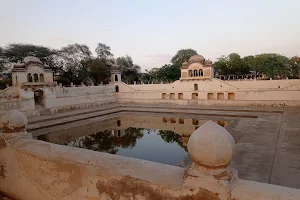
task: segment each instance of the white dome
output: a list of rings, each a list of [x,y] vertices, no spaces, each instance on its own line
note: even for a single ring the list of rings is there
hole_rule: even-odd
[[[190,65],[192,63],[203,63],[204,59],[204,57],[200,55],[195,55],[190,57],[189,61]]]
[[[32,56],[28,56],[24,58],[24,62],[26,63],[31,62],[37,62],[42,63],[39,59],[39,58]]]
[[[208,121],[192,133],[192,134],[188,142],[188,151],[192,158],[194,162],[198,165],[208,167],[214,167],[218,168],[227,167],[230,163],[232,159],[234,148],[235,143],[233,138],[229,132],[224,128],[212,121]]]

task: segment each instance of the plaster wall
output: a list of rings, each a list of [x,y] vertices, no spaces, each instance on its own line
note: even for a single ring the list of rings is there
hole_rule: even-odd
[[[10,87],[6,89],[1,91],[0,92],[0,115],[3,115],[6,111],[10,110],[15,109],[19,110],[23,112],[28,116],[33,116],[37,114],[37,112],[35,112],[35,107],[33,95],[33,92],[26,92],[22,90],[17,87]]]
[[[12,75],[12,81],[13,85],[19,85],[21,83],[27,82],[27,76],[25,72],[14,72]]]
[[[277,80],[247,81],[223,81],[216,79],[211,80],[201,81],[176,81],[170,84],[153,84],[133,85],[119,84],[119,91],[117,94],[118,102],[123,103],[166,103],[184,105],[191,104],[208,105],[241,106],[289,106],[291,107],[300,106],[300,80]],[[198,90],[194,90],[194,85],[198,84]],[[179,93],[184,94],[182,99],[178,96]],[[228,96],[230,92],[232,94],[230,99]],[[170,97],[174,97],[173,92],[175,95],[175,99]],[[212,96],[208,97],[210,92]]]
[[[262,199],[266,200],[281,199],[298,200],[300,197],[300,190],[251,181],[236,179],[228,187],[230,193],[221,195],[217,192],[224,190],[224,186],[216,183],[212,184],[211,180],[203,177],[187,177],[184,168],[114,155],[82,149],[58,145],[30,139],[29,135],[21,137],[11,137],[11,139],[4,138],[0,135],[0,163],[1,167],[0,174],[0,190],[15,198],[25,200],[38,200],[42,199],[49,200],[60,199],[64,200],[71,199],[85,199],[89,200],[98,199],[105,200],[142,199],[155,200],[159,199],[180,200],[204,199],[217,200],[243,200]]]
[[[45,72],[44,75],[44,82],[53,82],[53,75],[52,71],[50,72]]]

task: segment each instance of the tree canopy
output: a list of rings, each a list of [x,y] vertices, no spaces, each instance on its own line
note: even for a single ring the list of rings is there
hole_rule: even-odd
[[[171,63],[174,65],[181,66],[183,62],[188,61],[191,56],[196,55],[197,55],[197,51],[192,49],[182,49],[178,51],[175,56],[171,59]]]
[[[30,44],[24,44],[14,43],[7,45],[4,49],[3,48],[1,53],[3,57],[4,57],[6,62],[16,62],[21,61],[27,56],[34,56],[38,58],[43,62],[45,62],[47,57],[48,57],[56,53],[56,51],[52,49],[47,47],[34,45]]]
[[[21,61],[27,56],[34,56],[38,58],[43,62],[51,67],[55,74],[59,74],[58,82],[68,85],[72,82],[77,85],[83,82],[89,83],[92,80],[96,84],[100,84],[101,82],[108,83],[110,79],[110,72],[111,64],[115,62],[119,65],[122,75],[122,81],[131,84],[135,81],[152,82],[172,82],[178,80],[181,74],[181,67],[183,62],[188,61],[190,57],[197,54],[197,51],[189,48],[179,50],[171,59],[170,63],[155,67],[142,73],[139,65],[135,64],[132,58],[128,55],[119,57],[114,61],[113,54],[109,45],[98,43],[95,52],[95,58],[88,45],[75,43],[68,45],[59,49],[54,49],[44,46],[29,44],[12,43],[4,47],[0,47],[0,70],[4,70],[8,67],[10,62],[16,62]],[[242,75],[250,73],[263,74],[270,78],[283,78],[287,77],[294,78],[299,78],[300,68],[300,63],[297,56],[290,58],[278,54],[272,53],[253,55],[242,57],[236,53],[232,53],[226,56],[222,56],[214,63],[215,73],[223,75]],[[2,88],[6,87],[6,83],[11,83],[11,80],[4,80],[1,87]]]
[[[123,81],[125,82],[132,83],[135,81],[139,81],[140,77],[141,69],[139,65],[134,64],[132,59],[130,56],[126,55],[125,57],[120,57],[116,59],[117,64],[120,66],[121,74],[122,72]]]

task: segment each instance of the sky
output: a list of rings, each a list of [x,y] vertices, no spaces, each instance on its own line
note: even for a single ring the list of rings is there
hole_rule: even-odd
[[[161,66],[168,63],[178,50],[185,48],[192,48],[205,57],[214,61],[222,55],[227,55],[234,52],[243,56],[264,53],[279,53],[289,57],[300,54],[300,0],[159,0],[46,0],[0,0],[0,46],[4,46],[10,43],[29,43],[37,45],[42,45],[57,49],[72,43],[87,44],[93,53],[98,43],[103,43],[110,46],[115,58],[127,55],[131,56],[135,64],[139,65],[143,70]]]

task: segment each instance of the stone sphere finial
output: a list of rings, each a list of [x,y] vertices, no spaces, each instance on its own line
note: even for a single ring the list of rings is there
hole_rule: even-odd
[[[27,117],[24,114],[17,110],[10,110],[4,114],[0,120],[0,128],[2,129],[3,133],[13,133],[22,132],[26,132],[26,130],[25,128],[28,123]]]
[[[191,156],[193,161],[196,165],[211,169],[226,168],[231,162],[234,150],[235,142],[231,135],[226,129],[212,121],[208,121],[192,133],[191,137],[189,138],[188,145],[188,151]]]

